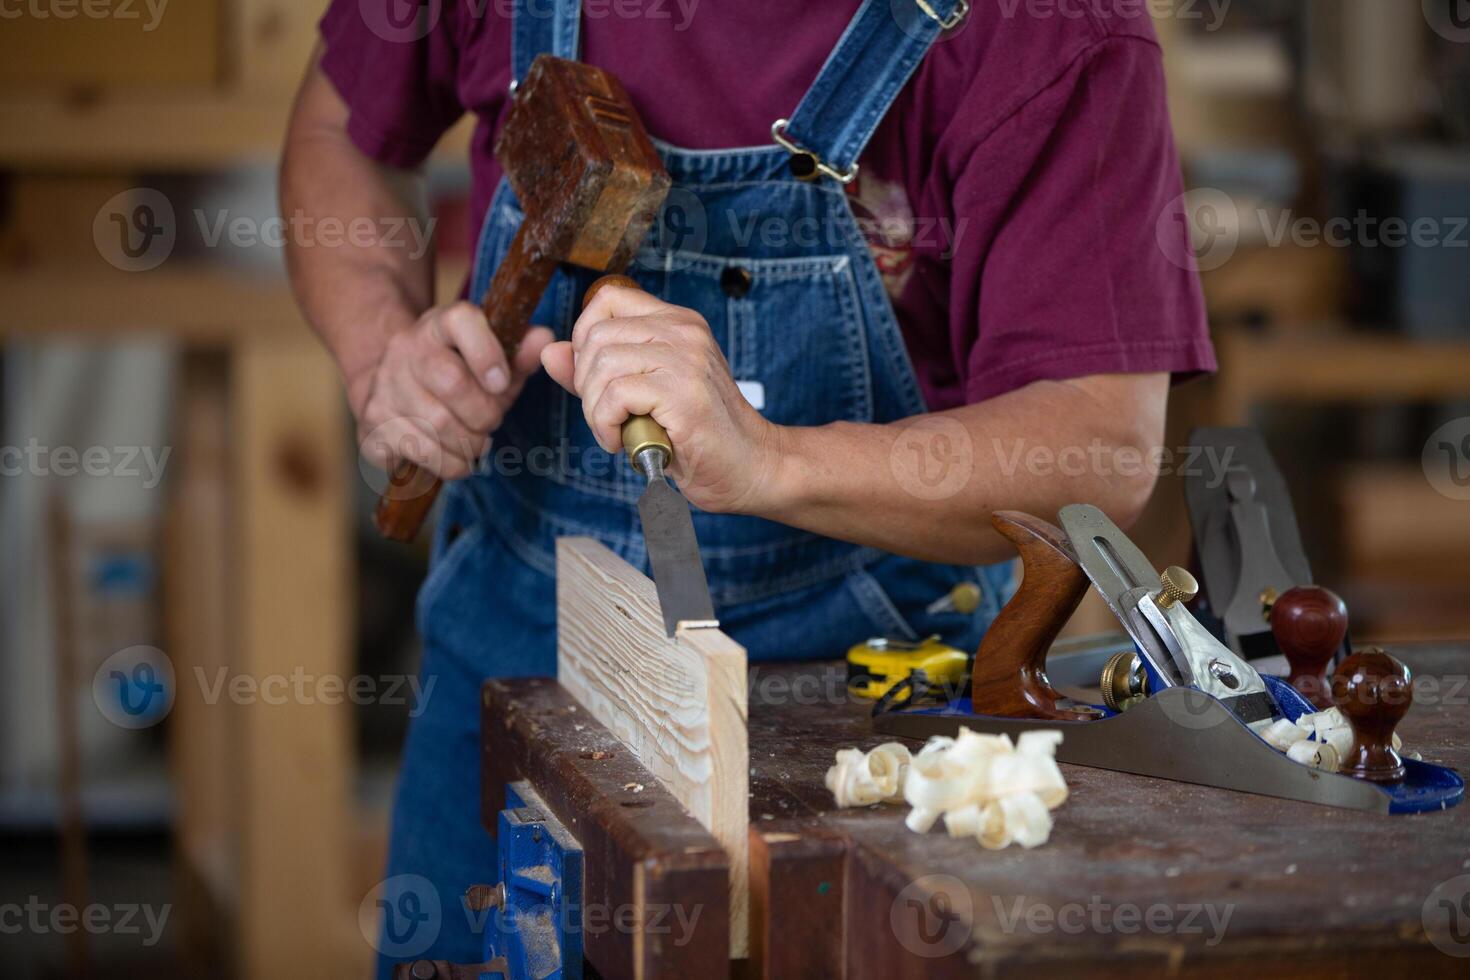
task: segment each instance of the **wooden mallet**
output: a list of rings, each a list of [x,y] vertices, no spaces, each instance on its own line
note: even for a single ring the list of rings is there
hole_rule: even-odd
[[[530,324],[530,320],[558,265],[564,262],[596,271],[619,272],[626,268],[651,226],[672,182],[619,80],[597,67],[541,54],[518,89],[511,112],[497,140],[495,153],[526,215],[493,279],[481,305],[511,365]],[[375,524],[385,537],[402,542],[415,538],[437,494],[441,481],[409,461],[397,461],[375,513]]]

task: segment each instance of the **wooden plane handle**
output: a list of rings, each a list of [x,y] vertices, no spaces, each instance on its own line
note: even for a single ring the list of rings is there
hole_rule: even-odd
[[[557,267],[556,258],[539,254],[530,243],[533,237],[524,221],[515,237],[505,258],[495,272],[482,304],[492,332],[500,343],[508,364],[513,365],[530,324],[531,318]],[[396,463],[390,474],[388,487],[380,498],[374,514],[374,522],[380,533],[390,540],[409,542],[417,536],[440,490],[441,480],[407,460]]]
[[[1064,532],[1048,522],[1022,512],[998,511],[991,516],[994,528],[1016,546],[1025,567],[1022,585],[988,629],[977,652],[971,672],[971,696],[974,713],[1004,717],[1075,720],[1088,719],[1090,715],[1057,707],[1062,695],[1054,689],[1045,674],[1045,659],[1053,642],[1080,602],[1090,585]]]

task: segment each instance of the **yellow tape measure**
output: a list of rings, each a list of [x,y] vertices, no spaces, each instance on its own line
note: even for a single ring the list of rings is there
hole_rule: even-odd
[[[956,696],[964,682],[969,658],[967,653],[944,643],[935,635],[916,643],[876,638],[851,647],[847,654],[847,684],[850,691],[858,697],[875,700],[881,698],[902,681],[911,679],[917,692],[920,687],[929,691],[940,690],[950,697]]]

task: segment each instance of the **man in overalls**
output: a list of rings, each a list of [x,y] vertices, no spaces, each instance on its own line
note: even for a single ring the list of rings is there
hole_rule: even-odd
[[[1010,547],[989,528],[990,512],[1007,507],[1049,516],[1067,502],[1094,502],[1126,525],[1152,492],[1170,380],[1215,368],[1178,207],[1181,181],[1165,108],[1161,61],[1145,6],[966,4],[961,0],[751,0],[723,3],[431,0],[405,21],[395,0],[334,0],[294,115],[283,172],[283,213],[318,220],[411,215],[417,166],[463,112],[474,112],[472,217],[478,232],[468,299],[478,301],[523,216],[490,151],[519,81],[540,52],[590,61],[621,78],[675,181],[663,223],[629,270],[647,292],[608,290],[578,319],[590,273],[558,272],[515,364],[507,364],[474,305],[432,306],[432,261],[388,240],[289,250],[292,274],[307,314],[340,364],[367,455],[388,466],[382,445],[396,446],[450,480],[417,613],[433,695],[409,732],[393,820],[387,902],[412,892],[414,908],[442,908],[427,941],[387,928],[378,944],[385,961],[421,955],[477,962],[482,944],[458,898],[470,884],[494,878],[495,854],[478,816],[478,686],[487,677],[555,672],[554,539],[592,535],[635,566],[648,567],[635,505],[641,480],[614,452],[624,417],[651,413],[670,433],[721,625],[758,660],[832,658],[872,634],[911,639],[933,634],[972,649],[1011,588]],[[959,582],[978,585],[983,601],[970,613],[941,601]]]

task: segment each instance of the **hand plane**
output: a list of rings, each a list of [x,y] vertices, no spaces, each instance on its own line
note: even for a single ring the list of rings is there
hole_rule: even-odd
[[[1351,653],[1345,606],[1336,595],[1314,584],[1303,547],[1288,487],[1259,432],[1250,428],[1199,428],[1191,434],[1191,449],[1209,465],[1192,467],[1185,477],[1185,492],[1204,589],[1199,615],[1230,648],[1252,661],[1283,654],[1290,661],[1294,683],[1315,705],[1326,707],[1325,674],[1329,661],[1342,659]]]
[[[1019,550],[1025,567],[1022,586],[996,619],[978,648],[967,692],[942,707],[906,707],[875,715],[874,726],[881,733],[916,738],[956,734],[960,728],[1015,736],[1032,729],[1060,729],[1065,735],[1056,757],[1064,762],[1339,807],[1394,813],[1443,809],[1463,799],[1464,781],[1451,769],[1390,755],[1393,730],[1406,708],[1405,697],[1383,698],[1382,691],[1409,692],[1407,670],[1385,654],[1358,654],[1341,664],[1331,682],[1332,699],[1354,727],[1354,761],[1336,773],[1309,768],[1273,748],[1258,734],[1276,719],[1294,720],[1316,709],[1284,679],[1263,675],[1208,631],[1186,607],[1199,587],[1186,570],[1174,567],[1160,575],[1128,537],[1095,507],[1074,504],[1059,512],[1060,527],[1018,512],[996,512],[991,521]],[[1053,641],[1090,586],[1098,589],[1134,645],[1108,658],[1098,705],[1066,698],[1047,679],[1046,660]]]

